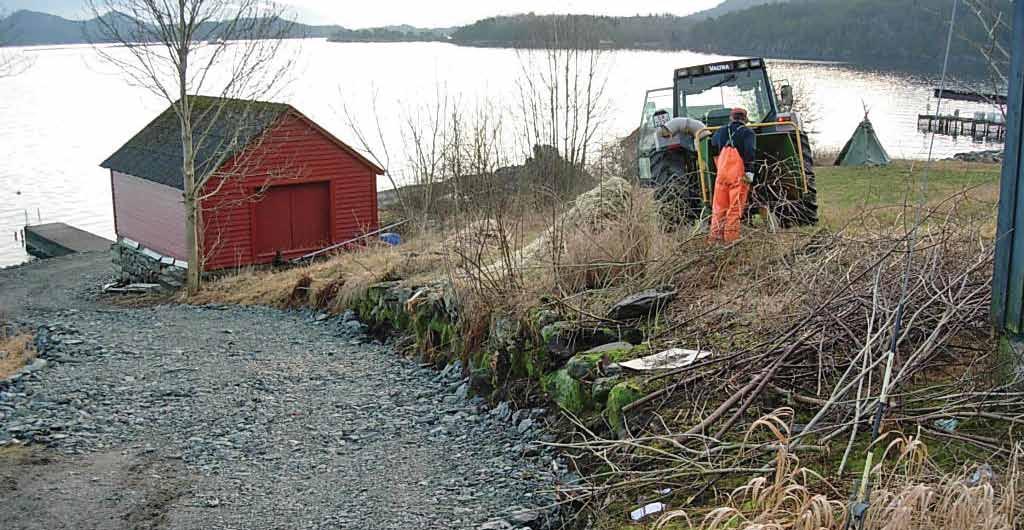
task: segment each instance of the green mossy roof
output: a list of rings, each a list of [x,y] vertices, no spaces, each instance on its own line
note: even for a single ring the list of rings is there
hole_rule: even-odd
[[[201,175],[217,169],[233,155],[247,146],[292,107],[285,104],[237,100],[193,95],[191,99],[196,172]],[[183,152],[180,122],[176,109],[180,102],[176,102],[167,109],[100,165],[101,167],[179,189],[185,189],[182,166]]]

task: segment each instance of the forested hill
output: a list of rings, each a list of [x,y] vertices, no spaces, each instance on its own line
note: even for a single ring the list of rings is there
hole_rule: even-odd
[[[726,14],[751,8],[760,5],[785,2],[790,0],[726,0],[717,6],[707,10],[696,13],[687,18],[694,20],[702,20],[721,16]]]
[[[562,45],[572,47],[643,48],[666,49],[677,49],[682,47],[685,31],[694,23],[686,18],[670,15],[658,15],[623,17],[616,17],[581,15],[542,15],[527,14],[486,18],[458,29],[451,34],[451,41],[457,44],[470,46],[525,47],[545,47],[555,39]]]
[[[737,55],[751,55],[785,58],[844,61],[874,67],[924,71],[939,71],[945,47],[951,4],[948,0],[793,0],[787,3],[760,6],[696,23],[687,29],[680,44],[687,49]],[[965,3],[961,3],[950,61],[953,70],[962,73],[984,71],[985,63],[977,47],[990,41],[978,19]],[[1003,20],[1012,20],[1010,0],[982,0],[991,11],[1004,13]],[[1009,41],[1008,32],[1004,31],[997,36],[1003,44]]]
[[[550,45],[552,35],[564,35],[557,42],[562,46],[621,48],[687,49],[720,54],[848,62],[867,67],[925,72],[938,72],[946,40],[951,3],[946,0],[728,0],[717,8],[687,17],[666,15],[623,17],[518,15],[488,18],[456,30],[450,38],[461,45],[543,47]],[[986,7],[989,18],[1002,11],[1004,20],[1009,21],[1010,0],[978,0],[961,4],[950,63],[954,73],[975,74],[984,72],[986,64],[976,46],[991,43],[977,17],[970,9],[970,4]],[[1005,29],[996,37],[1003,43],[1008,42],[1009,32]],[[717,17],[718,8],[739,9]]]
[[[577,44],[621,48],[679,49],[684,41],[684,32],[696,22],[761,5],[784,2],[790,0],[725,0],[716,7],[687,16],[662,15],[639,15],[627,17],[619,17],[580,15],[543,15],[527,14],[490,17],[460,28],[451,34],[451,40],[457,44],[477,46],[538,46],[538,35],[549,34],[555,25],[571,26],[572,32],[570,39]]]
[[[851,62],[866,67],[935,73],[941,64],[951,3],[947,0],[726,0],[715,8],[686,17],[663,15],[616,17],[584,15],[520,15],[491,17],[457,29],[423,29],[401,26],[359,30],[350,30],[337,26],[289,25],[288,37],[327,37],[344,42],[437,41],[472,46],[520,47],[578,47],[656,49],[688,49],[721,54]],[[97,34],[97,20],[72,20],[30,11],[19,11],[0,21],[0,45],[20,45],[86,42],[86,35]],[[973,0],[962,3],[950,62],[955,74],[979,74],[987,67],[977,46],[991,42],[971,7],[983,6],[991,19],[1000,11],[1007,22],[1012,0]],[[996,36],[1003,43],[1009,42],[1008,27]]]

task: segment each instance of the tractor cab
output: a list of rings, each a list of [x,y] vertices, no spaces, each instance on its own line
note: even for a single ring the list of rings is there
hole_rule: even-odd
[[[730,110],[737,107],[746,108],[752,123],[774,122],[778,114],[775,96],[761,59],[749,59],[679,69],[675,70],[673,115],[698,119],[710,127],[728,125]]]
[[[703,204],[709,205],[714,181],[714,152],[708,139],[681,144],[682,152],[666,156],[665,148],[659,146],[657,134],[661,124],[657,118],[669,114],[672,118],[683,117],[699,120],[712,132],[729,123],[731,110],[737,107],[747,109],[750,120],[749,126],[757,135],[758,179],[763,185],[754,192],[771,212],[784,216],[782,224],[813,224],[817,222],[816,200],[813,188],[813,164],[806,135],[800,130],[799,116],[793,111],[793,91],[787,83],[777,94],[773,88],[763,58],[748,58],[680,68],[674,71],[673,86],[648,91],[641,119],[638,146],[638,177],[642,184],[656,187],[685,178],[699,182]]]

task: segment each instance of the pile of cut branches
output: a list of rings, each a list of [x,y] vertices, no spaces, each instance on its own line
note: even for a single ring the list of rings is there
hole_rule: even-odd
[[[1009,459],[1014,450],[1009,434],[1024,414],[1024,393],[1016,391],[1018,381],[999,356],[988,320],[993,250],[990,214],[967,214],[965,193],[926,209],[917,225],[901,217],[888,226],[880,226],[877,215],[867,216],[836,232],[777,238],[786,247],[732,269],[730,296],[717,298],[760,319],[747,329],[717,330],[718,337],[703,340],[730,347],[695,364],[645,378],[643,385],[650,393],[626,408],[629,437],[608,440],[579,423],[576,438],[563,445],[587,473],[586,483],[563,491],[567,500],[596,506],[669,488],[677,505],[709,505],[737,484],[774,469],[781,444],[790,455],[804,455],[822,477],[819,487],[849,491],[849,483],[860,475],[865,455],[890,434],[908,431],[949,450],[944,462],[951,466],[971,460]],[[662,339],[702,337],[715,308],[698,302],[671,314]],[[751,427],[777,407],[788,407],[785,440],[750,438]],[[879,440],[870,431],[884,385],[889,397]],[[722,249],[710,249],[706,256],[721,260]],[[757,311],[767,298],[772,310]],[[706,292],[690,297],[711,301]],[[676,284],[688,282],[681,271]]]

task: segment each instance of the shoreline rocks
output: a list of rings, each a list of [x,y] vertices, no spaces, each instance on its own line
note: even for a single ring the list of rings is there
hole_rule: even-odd
[[[1004,150],[985,150],[983,151],[979,151],[958,153],[948,160],[955,160],[967,162],[997,164],[1003,164]]]

